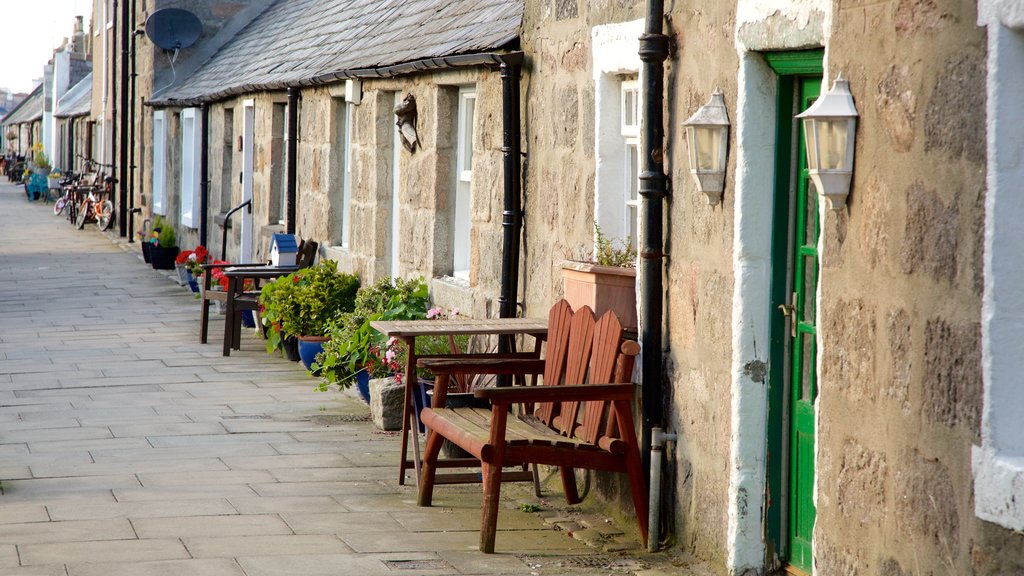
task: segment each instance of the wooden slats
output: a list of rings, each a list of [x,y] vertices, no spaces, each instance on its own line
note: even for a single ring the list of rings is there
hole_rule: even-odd
[[[621,324],[615,315],[606,313],[601,317],[595,328],[588,383],[599,383],[612,382],[622,334]],[[608,410],[608,402],[587,402],[582,425],[575,430],[575,434],[590,443],[596,443],[601,435],[605,432],[605,420]]]
[[[561,382],[565,367],[565,363],[568,345],[570,325],[573,317],[573,311],[567,301],[561,300],[552,307],[549,313],[548,324],[548,337],[546,345],[544,378],[543,383],[547,385],[556,385]],[[536,407],[535,412],[542,421],[550,425],[557,410],[556,405],[549,403],[543,403]]]

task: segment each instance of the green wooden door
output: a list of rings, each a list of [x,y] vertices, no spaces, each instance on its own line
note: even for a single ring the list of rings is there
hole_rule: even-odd
[[[790,375],[789,486],[789,564],[810,573],[812,553],[811,543],[815,512],[812,495],[814,486],[814,403],[817,395],[816,376],[816,294],[818,274],[818,237],[819,227],[817,194],[808,177],[802,123],[797,122],[798,143],[795,150],[797,170],[795,184],[792,253],[790,257],[792,276],[791,280],[792,292],[789,313],[791,342],[789,348]],[[796,84],[799,111],[806,110],[820,94],[821,78],[800,77]]]

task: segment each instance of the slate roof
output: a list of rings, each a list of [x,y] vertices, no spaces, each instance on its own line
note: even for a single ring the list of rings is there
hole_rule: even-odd
[[[43,111],[43,95],[42,84],[40,84],[12,111],[0,121],[4,125],[12,125],[32,122],[41,118]]]
[[[90,114],[91,110],[92,80],[92,73],[85,76],[82,80],[69,89],[59,101],[54,116],[58,118],[62,118],[82,116]]]
[[[496,50],[507,46],[518,38],[523,14],[523,0],[278,0],[190,77],[154,96],[153,105],[186,104],[216,100],[243,93],[294,86],[323,84],[336,81],[350,71],[382,67],[425,59]]]

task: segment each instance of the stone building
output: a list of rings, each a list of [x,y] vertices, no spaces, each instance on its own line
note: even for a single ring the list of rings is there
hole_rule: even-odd
[[[56,165],[59,169],[80,171],[84,167],[83,159],[91,158],[92,150],[92,122],[90,118],[91,106],[92,74],[89,74],[69,89],[58,102],[53,112],[56,139],[53,147],[61,152]]]
[[[665,165],[672,184],[665,208],[662,342],[644,344],[645,355],[661,349],[664,359],[665,426],[680,435],[672,450],[663,511],[674,528],[674,545],[733,574],[760,574],[782,566],[823,575],[1024,574],[1024,516],[1019,501],[1024,479],[1018,457],[1024,448],[1019,417],[1023,403],[1013,360],[1022,350],[1020,279],[1020,213],[1003,220],[995,203],[1020,192],[1021,143],[1008,126],[1019,126],[1024,35],[1020,2],[800,2],[739,0],[735,2],[669,3],[663,22],[672,46],[665,69]],[[644,32],[645,2],[596,3],[560,0],[526,3],[522,40],[528,74],[524,135],[529,168],[524,184],[526,228],[525,310],[539,315],[559,293],[559,256],[592,242],[594,223],[623,236],[631,230],[613,219],[632,209],[620,177],[631,169],[628,152],[639,131],[626,131],[634,90],[645,90],[639,38]],[[796,167],[806,166],[797,114],[826,92],[840,73],[847,78],[859,113],[851,191],[844,207],[830,210]],[[730,122],[724,195],[712,205],[690,177],[683,123],[719,88],[723,93]]]
[[[321,254],[369,282],[385,276],[424,277],[430,280],[436,298],[483,317],[494,314],[501,250],[502,154],[502,85],[498,70],[517,38],[522,9],[517,2],[407,2],[397,7],[385,2],[365,2],[365,11],[354,11],[341,6],[326,11],[322,3],[311,1],[274,3],[190,77],[154,97],[148,104],[153,107],[154,211],[164,210],[179,226],[179,236],[188,244],[201,242],[202,218],[198,171],[201,148],[198,129],[206,110],[209,144],[207,242],[216,255],[221,249],[220,233],[212,227],[233,207],[251,198],[253,211],[233,215],[226,254],[231,259],[265,259],[270,235],[287,229],[322,244]],[[294,219],[289,222],[287,167],[290,132],[296,135]],[[394,110],[416,106],[406,117],[405,137],[401,135]],[[296,101],[297,127],[289,132],[289,88]]]
[[[43,85],[40,84],[6,115],[0,121],[0,128],[5,134],[6,153],[22,157],[29,157],[36,142],[42,143],[43,91]]]
[[[679,436],[668,448],[661,507],[664,543],[732,575],[766,574],[783,567],[799,575],[1024,574],[1023,433],[1019,421],[1024,399],[1014,361],[1024,352],[1020,207],[1024,11],[1016,0],[851,2],[760,0],[672,4],[659,16],[671,48],[664,69],[664,141],[645,141],[647,75],[640,54],[648,2],[563,0],[431,2],[333,4],[296,0],[263,3],[245,26],[224,25],[219,47],[166,89],[157,90],[138,113],[139,205],[176,223],[185,248],[205,239],[216,255],[221,247],[216,224],[229,209],[251,198],[254,211],[234,215],[226,248],[229,260],[263,259],[268,235],[285,228],[323,244],[321,255],[370,280],[389,275],[427,277],[436,301],[481,316],[494,316],[502,251],[502,65],[522,55],[520,144],[526,157],[522,178],[525,221],[518,300],[525,315],[541,316],[562,293],[561,262],[593,245],[596,224],[607,237],[640,240],[657,227],[647,220],[641,173],[651,157],[661,159],[671,182],[658,249],[641,255],[661,273],[663,318],[643,314],[652,304],[640,298],[640,333],[645,356],[661,357],[658,374],[637,376],[665,411],[657,423]],[[808,179],[802,124],[794,118],[829,91],[840,73],[847,80],[858,113],[849,196],[829,206]],[[724,185],[720,197],[700,192],[691,177],[684,123],[719,89],[729,118]],[[410,94],[416,99],[415,145],[406,149],[394,112]],[[288,197],[288,145],[295,144],[295,201]],[[200,179],[203,132],[208,137],[206,201]],[[613,498],[619,487],[602,476],[597,490]],[[660,327],[661,341],[642,341],[652,323]]]

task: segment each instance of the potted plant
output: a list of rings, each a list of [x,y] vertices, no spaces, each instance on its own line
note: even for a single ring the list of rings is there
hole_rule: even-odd
[[[155,241],[150,250],[152,268],[159,270],[173,270],[175,261],[179,251],[176,241],[176,236],[173,227],[159,216],[154,224],[154,229]]]
[[[298,338],[299,355],[308,369],[311,369],[314,359],[328,338],[325,334],[331,323],[341,314],[353,311],[359,283],[358,276],[338,272],[336,261],[326,260],[317,265],[280,278],[269,284],[265,288],[272,286],[265,297],[261,289],[261,304],[264,308],[264,314],[269,316],[272,322],[279,322],[279,330]],[[266,310],[269,304],[269,314]]]
[[[322,380],[320,390],[327,390],[332,384],[342,390],[357,382],[364,400],[369,400],[368,381],[371,376],[387,376],[393,373],[381,364],[379,354],[386,344],[386,339],[369,325],[374,320],[404,320],[425,319],[429,304],[427,284],[421,279],[409,280],[384,278],[373,285],[361,288],[357,293],[353,312],[341,314],[328,328],[330,340],[324,344],[323,352],[317,356],[313,369],[319,369]]]
[[[636,295],[636,250],[631,240],[615,241],[604,236],[599,227],[595,226],[595,247],[592,257],[569,260],[562,264],[562,272],[564,297],[575,310],[586,304],[599,316],[609,309],[615,313],[626,330],[637,330]]]

